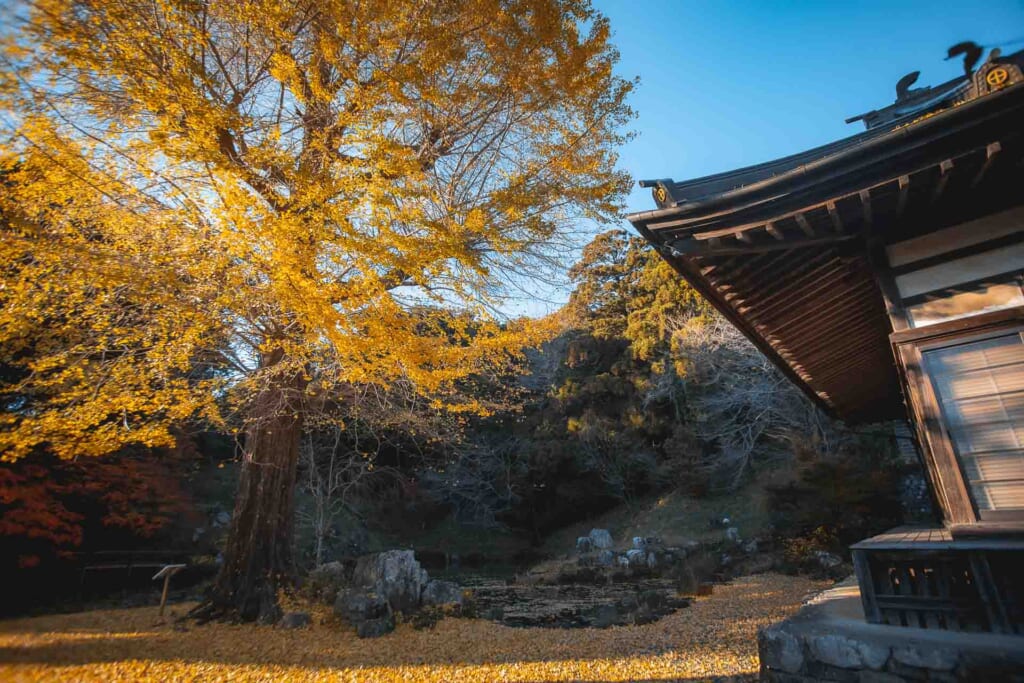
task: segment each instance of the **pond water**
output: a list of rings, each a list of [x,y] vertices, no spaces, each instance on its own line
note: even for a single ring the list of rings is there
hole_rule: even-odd
[[[456,578],[461,585],[472,591],[472,604],[477,616],[494,620],[513,627],[600,628],[617,625],[650,623],[689,605],[689,598],[678,595],[673,580],[651,578],[619,582],[591,583],[575,583],[559,585],[522,584],[486,575],[463,575]]]

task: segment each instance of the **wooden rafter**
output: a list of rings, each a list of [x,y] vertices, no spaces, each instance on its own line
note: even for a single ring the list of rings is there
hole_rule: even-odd
[[[898,179],[899,192],[897,210],[897,217],[900,217],[904,214],[909,197],[910,185],[910,175],[901,175]]]
[[[940,177],[933,190],[931,198],[932,203],[937,202],[944,192],[954,169],[954,164],[952,159],[946,159],[941,162],[939,166]]]
[[[873,218],[870,187],[860,191],[858,194],[861,203],[863,215],[863,220],[866,227],[870,227],[873,223]]]
[[[999,154],[1002,150],[1002,146],[1000,142],[996,141],[986,146],[986,158],[982,165],[972,180],[971,185],[972,188],[980,184]]]
[[[689,255],[711,254],[722,255],[749,254],[777,251],[786,251],[804,247],[824,245],[856,238],[856,235],[845,234],[841,235],[833,235],[780,242],[776,241],[751,244],[723,244],[720,237],[709,240],[697,240],[689,239],[672,241],[668,243],[678,254]]]
[[[771,349],[784,372],[803,381],[803,390],[851,419],[889,418],[903,411],[889,337],[892,327],[880,285],[873,276],[867,250],[972,216],[974,204],[995,196],[997,202],[1015,202],[1012,192],[1024,178],[1019,127],[1006,113],[980,124],[950,128],[949,144],[935,145],[937,130],[915,137],[914,130],[935,127],[935,118],[896,132],[885,145],[867,146],[846,158],[827,154],[781,178],[774,173],[728,186],[729,177],[695,185],[707,191],[671,209],[635,214],[634,225],[654,242],[672,246],[662,252],[702,287],[702,291],[762,349]],[[945,115],[956,118],[967,110],[955,108]],[[1024,100],[1017,96],[1012,104],[1024,112]],[[981,185],[979,193],[968,188]]]
[[[840,234],[844,231],[842,219],[834,201],[830,201],[826,203],[826,208],[830,219],[832,223],[833,231],[838,234]]]
[[[816,233],[803,212],[799,212],[794,215],[794,218],[801,230],[809,237],[815,237]]]

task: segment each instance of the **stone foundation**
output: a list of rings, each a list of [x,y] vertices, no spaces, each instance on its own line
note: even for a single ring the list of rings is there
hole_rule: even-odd
[[[762,681],[774,683],[809,683],[813,681],[833,681],[855,683],[897,683],[915,681],[933,681],[1024,682],[1024,636],[1011,636],[986,633],[969,633],[869,624],[864,619],[859,593],[855,582],[850,579],[810,601],[797,615],[785,621],[760,630],[758,637]]]

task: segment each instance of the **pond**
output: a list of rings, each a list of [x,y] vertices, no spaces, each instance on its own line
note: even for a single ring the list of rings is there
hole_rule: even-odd
[[[601,628],[618,625],[650,623],[689,605],[689,598],[677,594],[675,582],[669,579],[652,578],[600,583],[573,583],[553,585],[518,583],[513,580],[477,575],[457,576],[460,585],[472,592],[471,605],[477,616],[493,620],[512,627]]]

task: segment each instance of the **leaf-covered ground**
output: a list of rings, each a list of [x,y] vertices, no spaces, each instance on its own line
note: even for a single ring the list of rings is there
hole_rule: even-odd
[[[171,681],[493,681],[584,681],[591,682],[697,680],[757,672],[756,629],[793,613],[807,594],[824,586],[820,582],[778,575],[758,575],[716,587],[715,594],[653,624],[596,630],[514,629],[483,620],[446,619],[430,630],[417,631],[403,624],[391,635],[375,640],[358,640],[351,631],[331,622],[293,631],[247,625],[188,625],[184,633],[158,621],[155,607],[99,611],[13,620],[0,623],[0,681],[153,681],[163,683]]]

